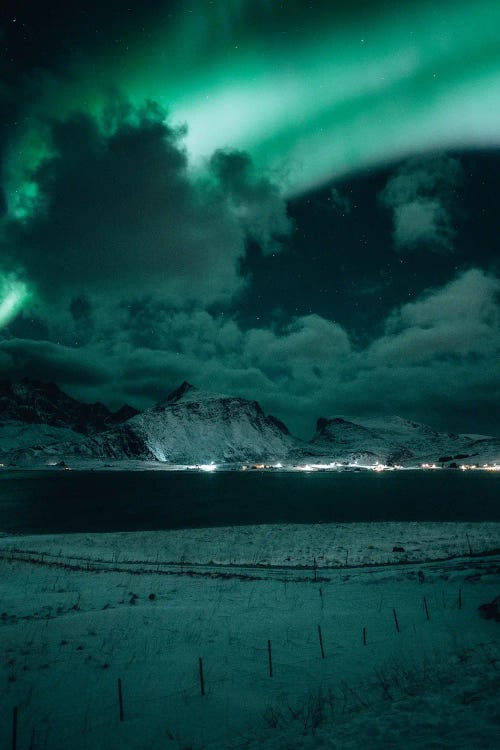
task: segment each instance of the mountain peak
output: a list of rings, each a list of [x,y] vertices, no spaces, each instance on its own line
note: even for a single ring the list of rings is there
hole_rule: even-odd
[[[196,403],[227,400],[237,401],[242,399],[230,395],[204,390],[194,386],[185,380],[180,386],[169,394],[167,398],[152,407],[156,410],[161,410],[177,404]]]
[[[226,395],[198,389],[185,381],[162,402],[136,416],[122,427],[108,434],[97,448],[99,455],[148,457],[174,464],[198,464],[264,461],[273,461],[287,457],[295,443],[285,426],[274,417],[266,416],[258,403],[241,397]]]
[[[187,381],[183,381],[181,385],[167,396],[166,403],[174,403],[178,401],[188,392],[197,390],[194,386]]]

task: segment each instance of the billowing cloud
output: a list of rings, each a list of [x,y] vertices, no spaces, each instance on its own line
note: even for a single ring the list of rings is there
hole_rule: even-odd
[[[14,338],[0,341],[0,354],[4,357],[0,361],[0,371],[14,378],[22,378],[28,373],[30,377],[43,381],[52,380],[63,383],[67,386],[92,385],[99,385],[112,379],[112,369],[107,365],[106,361],[98,356],[97,351],[91,348],[84,348],[68,347],[54,342],[39,340]]]
[[[338,324],[317,315],[299,316],[285,325],[246,329],[231,315],[215,315],[203,310],[171,310],[151,300],[131,306],[120,305],[113,316],[97,316],[92,335],[86,346],[75,347],[47,342],[9,339],[0,344],[0,366],[3,371],[53,378],[75,395],[91,400],[103,400],[116,407],[126,400],[141,408],[165,397],[167,392],[185,378],[202,388],[258,399],[264,407],[285,421],[293,431],[307,438],[312,434],[316,417],[343,414],[369,415],[391,413],[427,422],[443,429],[496,433],[496,407],[500,396],[500,279],[479,269],[469,269],[441,287],[428,290],[413,301],[391,311],[380,334],[367,346],[356,345],[354,336]]]
[[[391,314],[387,321],[384,335],[372,344],[369,356],[378,362],[390,365],[413,364],[424,363],[438,359],[474,356],[492,357],[498,347],[500,336],[500,309],[499,304],[500,280],[477,269],[470,269],[442,288],[425,293],[416,301],[406,304]]]
[[[31,182],[24,186],[28,202],[21,213],[7,220],[2,247],[3,262],[24,270],[27,278],[35,281],[43,304],[90,298],[111,301],[152,297],[179,308],[196,304],[208,305],[233,299],[246,285],[239,266],[245,254],[248,236],[258,241],[266,252],[278,236],[282,237],[291,230],[284,202],[276,188],[266,179],[254,173],[250,159],[244,154],[216,154],[209,177],[189,172],[183,144],[183,130],[170,128],[165,122],[165,113],[153,103],[137,110],[121,102],[110,110],[104,124],[84,115],[51,123],[51,152],[31,175]]]
[[[284,4],[258,0],[193,0],[187,13],[182,0],[174,0],[171,12],[148,1],[126,13],[90,2],[83,21],[67,6],[58,8],[61,24],[44,23],[44,10],[27,3],[22,24],[7,24],[5,83],[0,82],[0,150],[2,155],[0,196],[0,370],[6,375],[53,379],[79,398],[148,407],[185,378],[201,387],[256,398],[306,437],[320,414],[396,412],[453,429],[493,430],[498,394],[498,280],[480,268],[495,268],[497,168],[494,155],[422,158],[446,150],[499,144],[498,1],[406,3],[404,14],[384,0],[310,4],[292,0]],[[379,167],[414,156],[389,178],[375,212],[372,191],[381,189]],[[460,213],[462,165],[467,177],[466,210]],[[283,192],[297,224],[292,229]],[[461,263],[449,256],[457,243]],[[273,257],[289,243],[289,256]],[[397,257],[391,252],[390,218]],[[422,251],[441,253],[430,261]]]
[[[6,72],[28,59],[41,68],[41,74],[16,77],[16,98],[23,95],[28,104],[16,116],[19,140],[11,155],[23,164],[30,161],[30,140],[40,130],[33,113],[68,114],[84,107],[93,114],[101,107],[109,86],[124,92],[136,103],[151,98],[168,107],[176,121],[188,123],[187,145],[194,163],[207,159],[218,148],[228,147],[247,150],[260,165],[285,171],[289,195],[296,195],[337,177],[414,154],[452,148],[498,147],[500,130],[498,44],[499,7],[496,0],[439,0],[401,4],[375,0],[306,3],[290,0],[285,5],[267,0],[190,1],[188,13],[184,2],[170,0],[168,13],[164,3],[142,2],[122,13],[115,4],[87,3],[83,17],[61,6],[57,11],[58,23],[45,23],[36,3],[25,3],[23,18],[33,23],[30,45],[20,34],[16,66],[5,65]]]
[[[453,251],[456,231],[454,225],[456,205],[455,189],[462,179],[462,169],[458,159],[446,156],[423,160],[411,160],[403,165],[389,180],[380,195],[381,202],[393,212],[393,237],[395,249],[402,253],[413,250],[420,249],[449,253]]]
[[[218,180],[222,189],[227,197],[234,212],[251,237],[259,243],[265,254],[280,249],[279,241],[290,233],[292,224],[287,214],[286,207],[279,189],[270,180],[255,173],[251,160],[247,154],[240,151],[219,150],[214,153],[210,161],[211,170]]]

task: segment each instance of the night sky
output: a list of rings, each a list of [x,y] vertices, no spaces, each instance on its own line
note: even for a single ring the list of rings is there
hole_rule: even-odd
[[[311,437],[318,416],[396,414],[454,431],[497,434],[500,373],[499,241],[500,227],[500,6],[497,0],[434,0],[430,2],[266,0],[80,2],[5,3],[1,10],[0,377],[52,380],[73,396],[118,407],[125,402],[145,409],[185,379],[202,388],[254,398],[302,437]]]

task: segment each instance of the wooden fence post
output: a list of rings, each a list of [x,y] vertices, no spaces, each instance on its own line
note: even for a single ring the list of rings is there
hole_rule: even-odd
[[[423,599],[424,603],[424,606],[426,615],[426,619],[429,621],[430,620],[428,608],[428,607],[425,595]]]
[[[118,692],[119,706],[119,710],[120,722],[124,721],[123,701],[122,686],[122,682],[120,678],[118,678]]]
[[[271,647],[271,642],[272,641],[268,640],[268,655],[269,671],[269,675],[272,679],[273,675],[272,652]]]
[[[321,651],[321,655],[324,660],[325,657],[324,648],[323,643],[321,627],[322,626],[318,625],[318,632],[320,647]]]
[[[205,697],[205,686],[204,681],[203,664],[201,656],[199,659],[199,671],[200,683],[201,695]]]
[[[399,633],[400,631],[400,629],[396,612],[396,611],[393,607],[393,614],[395,622],[397,632]]]

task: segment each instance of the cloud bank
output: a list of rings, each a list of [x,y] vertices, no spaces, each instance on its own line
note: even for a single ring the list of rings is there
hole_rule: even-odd
[[[99,297],[113,302],[153,297],[178,308],[229,302],[241,292],[247,282],[240,271],[249,237],[259,243],[264,253],[281,249],[280,240],[290,232],[291,224],[280,191],[264,176],[255,174],[250,158],[241,152],[221,151],[214,154],[207,170],[194,176],[189,170],[183,143],[184,130],[168,126],[165,111],[152,103],[138,109],[117,101],[103,124],[85,114],[50,123],[50,153],[33,172],[25,188],[26,196],[23,209],[5,219],[0,246],[5,270],[16,270],[35,285],[42,305],[69,305],[74,300]]]
[[[314,314],[298,317],[286,326],[243,329],[235,317],[211,314],[205,310],[171,310],[151,301],[133,309],[121,305],[113,317],[99,319],[86,346],[76,347],[45,341],[11,338],[0,343],[0,368],[5,372],[42,378],[52,377],[73,394],[87,399],[103,399],[115,407],[127,400],[142,408],[163,397],[174,386],[186,378],[200,387],[257,399],[303,437],[312,435],[315,418],[321,415],[396,413],[452,430],[497,432],[495,411],[500,393],[500,279],[480,269],[469,269],[441,287],[427,290],[420,297],[391,311],[379,336],[365,347],[356,346],[348,331],[338,324]]]

